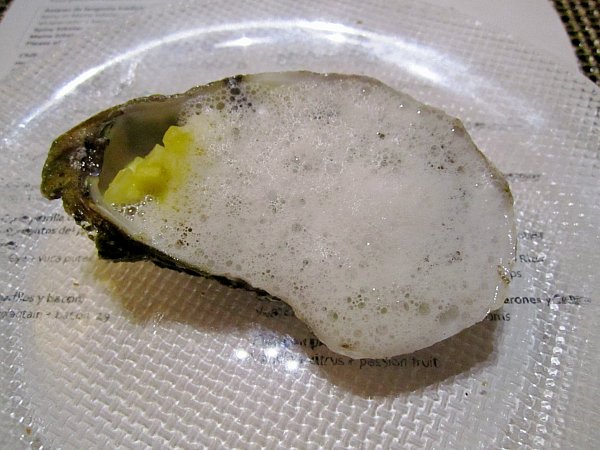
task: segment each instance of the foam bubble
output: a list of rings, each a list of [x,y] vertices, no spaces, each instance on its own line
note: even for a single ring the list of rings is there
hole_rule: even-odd
[[[508,264],[512,256],[512,211],[504,183],[472,143],[457,121],[373,80],[357,77],[283,74],[236,79],[189,101],[179,121],[206,151],[190,157],[190,182],[179,190],[176,197],[162,203],[150,202],[143,207],[144,215],[128,215],[145,236],[152,236],[152,244],[174,257],[211,273],[241,279],[286,301],[332,350],[355,357],[383,357],[406,353],[433,344],[484,318],[487,311],[497,306],[497,287],[504,285],[496,267]]]

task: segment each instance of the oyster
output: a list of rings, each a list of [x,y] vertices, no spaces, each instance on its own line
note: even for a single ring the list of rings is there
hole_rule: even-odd
[[[471,141],[460,121],[370,78],[348,75],[291,72],[238,76],[195,88],[183,94],[136,99],[98,114],[58,138],[53,144],[43,171],[42,192],[50,199],[62,197],[65,210],[90,232],[101,257],[119,261],[150,260],[161,266],[212,277],[232,285],[258,290],[288,303],[296,313],[331,350],[353,357],[386,357],[410,352],[429,346],[481,321],[491,309],[498,308],[515,250],[512,198],[507,182]]]

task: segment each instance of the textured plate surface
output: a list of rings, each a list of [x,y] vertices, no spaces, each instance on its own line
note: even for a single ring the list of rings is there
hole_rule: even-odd
[[[593,448],[600,437],[598,422],[599,383],[598,276],[600,237],[600,91],[582,76],[562,69],[543,56],[452,12],[414,2],[339,4],[235,1],[224,5],[176,2],[161,11],[142,14],[125,26],[80,36],[78,44],[14,75],[0,86],[1,177],[0,182],[0,405],[0,440],[6,448],[196,448],[200,447],[363,448]],[[212,282],[142,264],[112,264],[97,260],[93,245],[63,213],[59,202],[45,202],[38,192],[40,171],[51,139],[98,110],[140,95],[175,92],[232,74],[295,69],[357,73],[372,76],[461,118],[479,146],[508,177],[515,196],[520,246],[505,307],[461,334],[420,352],[383,360],[353,360],[330,353],[283,306]]]

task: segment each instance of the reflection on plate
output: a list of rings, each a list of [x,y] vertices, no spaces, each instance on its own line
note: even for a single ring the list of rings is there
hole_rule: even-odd
[[[244,21],[233,9],[182,2],[168,9],[147,11],[124,26],[80,36],[74,45],[17,74],[0,88],[2,175],[1,253],[3,290],[0,314],[3,359],[0,398],[9,408],[0,414],[2,440],[16,448],[25,443],[61,448],[102,447],[217,447],[403,447],[464,448],[568,446],[591,449],[599,431],[586,427],[597,401],[597,302],[598,194],[599,90],[582,77],[560,69],[538,54],[450,12],[424,4],[401,3],[392,8],[382,3],[351,6],[279,3],[244,8]],[[37,191],[40,170],[51,139],[102,108],[143,94],[180,92],[191,86],[238,73],[299,69],[368,74],[461,118],[481,148],[510,179],[519,219],[519,253],[510,294],[503,308],[464,333],[418,353],[385,360],[350,360],[329,352],[282,306],[203,280],[141,264],[110,264],[97,260],[91,244],[55,204],[43,201]]]

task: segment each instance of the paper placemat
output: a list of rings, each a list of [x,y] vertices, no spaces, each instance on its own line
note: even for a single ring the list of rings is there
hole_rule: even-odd
[[[7,448],[217,448],[593,448],[600,432],[589,425],[598,420],[598,328],[597,276],[599,233],[598,132],[599,90],[585,78],[553,64],[546,57],[464,17],[430,5],[404,2],[392,11],[382,1],[351,5],[281,2],[231,3],[245,9],[244,21],[215,4],[200,8],[192,2],[173,2],[168,9],[141,14],[129,26],[82,35],[77,53],[56,53],[0,87],[0,130],[2,155],[0,253],[2,285],[0,312],[1,385],[0,435]],[[44,201],[38,192],[41,167],[51,140],[88,116],[108,106],[143,94],[180,92],[193,85],[240,73],[300,69],[367,74],[461,118],[479,146],[510,179],[518,221],[519,252],[504,307],[461,334],[414,354],[376,360],[351,360],[327,351],[292,314],[290,308],[208,280],[160,269],[147,263],[117,264],[97,260],[93,245],[55,202]]]

